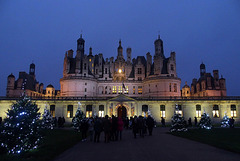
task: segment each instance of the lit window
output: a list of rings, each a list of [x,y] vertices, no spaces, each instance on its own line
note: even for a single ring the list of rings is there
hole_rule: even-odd
[[[89,62],[91,62],[91,59],[89,59]]]
[[[236,105],[231,105],[231,117],[237,117],[236,112]]]
[[[104,117],[104,105],[100,105],[99,108],[99,117]]]
[[[138,86],[138,94],[142,94],[142,86]]]
[[[55,105],[50,105],[50,114],[53,116],[51,117],[55,117]]]
[[[87,105],[86,108],[86,117],[88,118],[92,117],[92,105]]]
[[[219,109],[218,105],[214,105],[213,108],[213,117],[219,117]]]
[[[124,93],[127,94],[128,94],[128,86],[125,86],[125,90]]]
[[[94,64],[92,62],[92,67],[94,67]]]
[[[142,116],[144,117],[148,117],[148,105],[142,105]]]
[[[119,86],[118,89],[118,94],[122,94],[122,86]]]
[[[160,105],[160,117],[164,117],[165,119],[166,115],[165,110],[165,105]]]
[[[116,94],[117,92],[116,86],[113,86],[112,93],[112,94]]]
[[[196,105],[196,117],[201,117],[201,105]]]
[[[135,86],[133,86],[133,94],[135,94]]]
[[[67,116],[68,118],[72,118],[73,116],[73,105],[68,105],[67,110]]]

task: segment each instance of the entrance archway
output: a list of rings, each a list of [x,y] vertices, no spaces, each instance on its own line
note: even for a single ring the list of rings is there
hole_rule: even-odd
[[[123,106],[119,106],[118,109],[117,113],[118,111],[118,117],[122,118],[126,118],[127,116],[127,112],[126,107]]]

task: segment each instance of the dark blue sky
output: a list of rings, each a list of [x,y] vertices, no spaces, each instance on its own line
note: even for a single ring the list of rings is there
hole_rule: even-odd
[[[64,55],[67,50],[71,49],[76,50],[76,42],[82,30],[83,35],[85,42],[86,54],[90,45],[93,49],[93,54],[103,53],[105,58],[117,55],[118,42],[121,37],[124,54],[126,58],[126,49],[129,45],[132,49],[132,58],[141,55],[145,55],[148,51],[154,56],[154,47],[153,43],[157,36],[159,31],[164,44],[165,56],[168,57],[171,51],[175,51],[177,55],[177,72],[182,81],[182,87],[187,80],[189,86],[194,77],[199,78],[199,66],[202,61],[205,63],[207,71],[212,73],[212,70],[218,69],[221,75],[226,78],[227,92],[227,96],[239,95],[240,87],[239,83],[240,77],[239,67],[240,59],[240,0],[208,0],[194,1],[190,0],[186,1],[172,0],[150,0],[146,1],[132,0],[124,0],[120,1],[108,0],[73,0],[69,1],[57,0],[46,1],[28,0],[0,0],[0,67],[1,71],[0,80],[0,96],[4,96],[6,92],[7,76],[12,73],[17,77],[19,71],[29,71],[29,65],[33,60],[36,65],[36,77],[39,82],[43,82],[45,87],[49,84],[53,84],[56,89],[60,89],[59,81],[62,76]]]

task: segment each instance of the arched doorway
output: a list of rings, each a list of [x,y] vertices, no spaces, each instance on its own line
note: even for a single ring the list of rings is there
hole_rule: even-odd
[[[127,117],[127,112],[126,107],[122,106],[119,106],[118,109],[118,117],[125,118]]]

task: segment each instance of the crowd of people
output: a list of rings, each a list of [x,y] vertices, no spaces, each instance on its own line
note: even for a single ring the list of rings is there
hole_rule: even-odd
[[[139,136],[144,138],[144,136],[148,134],[147,133],[151,136],[155,123],[154,119],[150,116],[146,118],[141,116],[138,117],[136,116],[129,119],[127,118],[115,117],[114,115],[110,118],[107,114],[104,118],[100,118],[96,116],[95,118],[86,118],[81,121],[80,127],[80,131],[82,135],[82,141],[86,141],[87,136],[87,132],[88,133],[90,140],[96,142],[100,142],[100,137],[103,132],[104,137],[104,141],[105,143],[109,143],[111,141],[115,141],[122,140],[122,133],[123,129],[130,130],[132,130],[134,138],[136,138],[138,133],[140,135]]]

